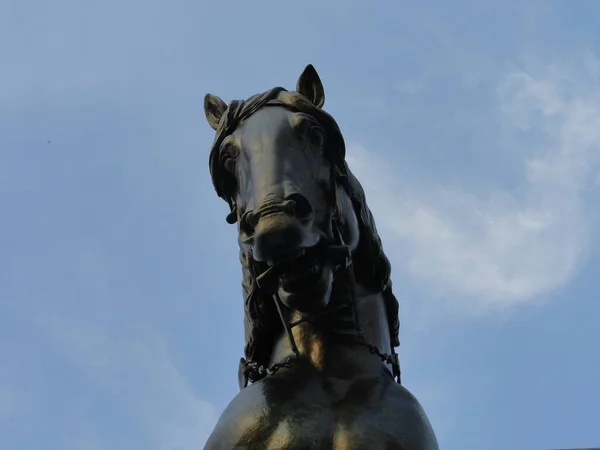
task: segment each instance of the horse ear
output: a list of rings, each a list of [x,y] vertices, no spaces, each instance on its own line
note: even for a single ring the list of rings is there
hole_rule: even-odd
[[[204,107],[206,118],[210,126],[215,130],[216,130],[223,114],[227,108],[226,104],[220,97],[210,94],[206,94],[204,100]]]
[[[313,103],[316,107],[321,108],[323,107],[325,99],[324,89],[320,78],[312,64],[308,64],[300,76],[297,82],[296,91],[304,96]]]

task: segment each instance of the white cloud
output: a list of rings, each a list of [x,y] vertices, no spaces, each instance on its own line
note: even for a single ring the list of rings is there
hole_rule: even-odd
[[[169,355],[165,344],[159,336],[146,330],[140,330],[132,336],[114,336],[93,327],[68,323],[56,318],[46,322],[46,326],[62,351],[70,356],[82,370],[88,374],[91,380],[113,398],[120,398],[131,410],[131,416],[137,418],[145,433],[149,435],[151,441],[156,443],[155,450],[189,450],[201,447],[208,437],[214,426],[218,417],[217,412],[211,404],[198,398],[185,378],[179,371]]]
[[[520,71],[511,72],[498,87],[497,93],[500,122],[497,126],[509,130],[517,147],[509,150],[520,155],[525,177],[518,190],[509,189],[479,194],[472,188],[451,188],[437,185],[423,191],[396,178],[386,165],[360,146],[350,147],[348,160],[352,168],[365,187],[380,227],[388,232],[388,254],[401,255],[398,259],[406,270],[431,292],[457,299],[462,305],[476,311],[518,304],[570,282],[585,257],[590,241],[590,229],[598,196],[597,179],[600,166],[600,80],[590,69],[598,66],[588,62],[573,74],[548,67],[536,76]]]

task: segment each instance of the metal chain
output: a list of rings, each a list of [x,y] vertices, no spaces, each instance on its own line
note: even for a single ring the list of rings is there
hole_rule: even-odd
[[[400,370],[398,354],[394,352],[390,354],[384,353],[376,346],[368,342],[362,334],[356,336],[338,335],[337,338],[350,343],[362,346],[367,348],[370,354],[378,356],[382,361],[391,365],[393,370],[393,377],[398,379],[399,384],[400,382]]]
[[[248,380],[254,382],[266,376],[270,376],[274,375],[282,368],[290,368],[297,358],[296,354],[291,354],[283,362],[275,363],[270,366],[266,367],[254,361],[244,361],[245,370],[245,374]],[[367,348],[370,354],[373,354],[379,357],[385,363],[392,365],[395,378],[397,370],[399,373],[399,368],[398,353],[387,354],[380,351],[378,347],[358,338],[354,342]]]
[[[358,341],[357,343],[368,348],[370,354],[374,354],[378,356],[382,361],[387,363],[393,365],[397,362],[398,356],[396,353],[391,354],[387,354],[380,351],[378,347],[369,343],[365,341],[364,342]]]
[[[254,361],[245,361],[246,371],[248,378],[252,381],[254,381],[268,375],[273,375],[277,373],[281,368],[290,368],[294,362],[297,358],[295,354],[291,354],[282,362],[273,364],[270,366],[266,367]]]

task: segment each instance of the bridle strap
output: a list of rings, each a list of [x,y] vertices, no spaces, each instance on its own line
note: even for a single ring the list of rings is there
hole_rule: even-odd
[[[292,350],[296,358],[300,358],[300,353],[295,342],[291,329],[292,327],[286,322],[285,318],[281,309],[281,301],[277,293],[273,293],[273,299],[279,316],[286,333]]]

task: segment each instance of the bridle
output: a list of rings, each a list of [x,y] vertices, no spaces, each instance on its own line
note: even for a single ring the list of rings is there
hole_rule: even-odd
[[[357,335],[338,335],[338,338],[345,340],[349,344],[360,345],[366,347],[370,353],[379,357],[382,361],[392,366],[392,377],[401,385],[401,373],[398,356],[392,344],[390,354],[384,353],[376,346],[366,341],[359,323],[356,306],[357,302],[356,283],[350,248],[344,243],[340,224],[333,212],[331,219],[335,240],[333,244],[325,248],[326,256],[330,263],[334,264],[334,273],[340,273],[345,276],[350,292],[350,301],[327,306],[324,310],[290,323],[286,319],[283,313],[281,300],[277,292],[278,279],[282,269],[277,266],[270,267],[256,278],[258,288],[271,295],[284,330],[288,339],[292,353],[281,362],[267,366],[241,358],[238,373],[238,379],[240,390],[246,388],[249,381],[255,382],[267,376],[273,375],[283,368],[289,368],[301,357],[292,332],[293,328],[303,323],[313,323],[315,320],[350,307]],[[345,179],[336,174],[332,163],[332,197],[333,205],[337,205],[337,178]],[[330,209],[335,212],[335,207]]]
[[[291,367],[301,356],[293,336],[292,329],[302,323],[311,323],[323,317],[347,308],[351,309],[357,335],[344,335],[336,336],[350,344],[360,345],[368,348],[369,352],[392,366],[392,377],[401,384],[401,374],[398,356],[391,342],[391,354],[382,353],[378,347],[366,341],[358,321],[356,305],[357,299],[353,263],[350,249],[344,242],[339,221],[336,217],[338,205],[337,196],[338,182],[344,186],[347,182],[347,178],[341,167],[339,159],[343,159],[343,155],[337,155],[338,161],[330,161],[331,169],[332,190],[330,200],[332,214],[331,223],[335,241],[325,249],[327,259],[335,266],[334,272],[344,275],[350,292],[349,301],[334,305],[328,305],[323,311],[288,324],[282,310],[282,302],[277,293],[277,286],[281,268],[276,266],[271,267],[256,278],[257,287],[271,296],[288,339],[292,352],[284,361],[267,366],[241,358],[238,375],[240,390],[246,387],[249,381],[254,382],[268,376],[273,375],[281,369]],[[218,194],[229,203],[231,210],[226,219],[231,225],[240,219],[239,212],[234,200],[226,195],[218,180],[219,167],[217,150],[224,137],[232,132],[240,122],[246,119],[263,106],[271,104],[279,104],[277,100],[280,94],[288,91],[282,88],[274,88],[269,91],[253,97],[247,101],[233,101],[229,106],[226,113],[217,130],[210,157],[211,176]]]

